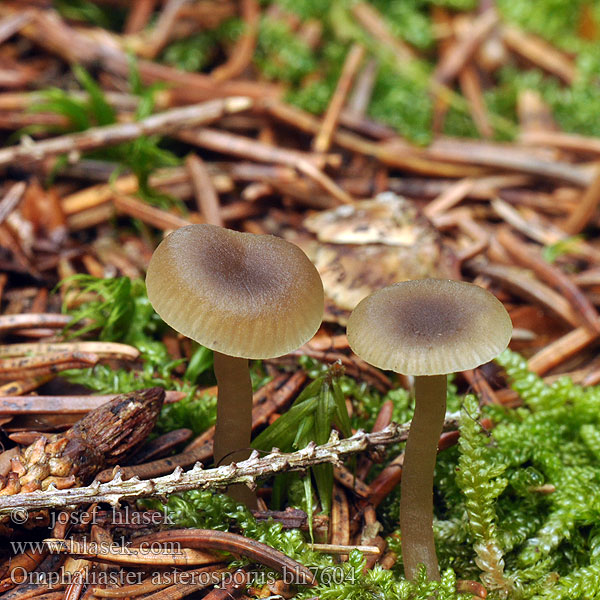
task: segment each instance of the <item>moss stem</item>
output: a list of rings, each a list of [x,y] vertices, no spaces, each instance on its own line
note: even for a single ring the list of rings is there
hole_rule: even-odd
[[[218,387],[217,408],[217,418],[214,439],[214,460],[216,465],[227,464],[244,460],[249,456],[250,450],[252,423],[252,387],[247,359],[232,357],[225,354],[214,352],[214,369]],[[250,508],[256,507],[256,495],[243,484],[228,487],[228,494],[234,499],[244,503]]]
[[[440,576],[433,535],[433,479],[439,438],[442,430],[446,408],[447,375],[437,375],[435,376],[419,376],[415,378],[415,412],[412,420],[405,451],[401,484],[400,521],[402,553],[406,576],[410,581],[415,579],[419,564],[425,564],[429,579],[439,580]]]

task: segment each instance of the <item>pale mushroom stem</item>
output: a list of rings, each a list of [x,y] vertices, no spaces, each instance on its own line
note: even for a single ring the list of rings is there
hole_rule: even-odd
[[[249,449],[251,441],[252,419],[252,388],[248,363],[247,359],[230,356],[214,351],[214,370],[218,386],[217,409],[217,416],[214,439],[214,448],[213,452],[215,465],[227,464],[244,460],[249,457]],[[256,508],[256,494],[243,484],[237,484],[229,487],[227,492],[229,496],[251,508]]]
[[[413,581],[417,574],[419,564],[425,564],[429,580],[439,580],[440,576],[433,534],[433,479],[439,438],[442,431],[446,409],[447,375],[415,376],[415,410],[408,436],[404,457],[401,485],[400,514],[401,546],[406,578]]]

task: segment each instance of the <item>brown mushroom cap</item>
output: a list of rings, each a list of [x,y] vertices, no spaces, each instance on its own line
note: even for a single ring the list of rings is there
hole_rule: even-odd
[[[351,315],[347,327],[348,340],[353,351],[366,361],[380,368],[408,375],[440,375],[474,368],[492,359],[508,346],[512,331],[512,322],[502,303],[492,294],[476,285],[459,281],[436,279],[424,279],[398,283],[376,291],[358,304]]]
[[[209,348],[231,356],[246,358],[272,358],[296,349],[312,337],[321,323],[324,301],[322,284],[316,268],[297,246],[274,236],[242,233],[207,224],[185,226],[170,234],[156,249],[149,264],[146,279],[148,296],[156,312],[175,330]]]

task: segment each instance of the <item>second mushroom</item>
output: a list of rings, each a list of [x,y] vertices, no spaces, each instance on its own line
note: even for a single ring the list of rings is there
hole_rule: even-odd
[[[347,328],[349,343],[354,352],[369,363],[380,368],[415,377],[415,409],[405,450],[401,483],[400,516],[401,545],[406,577],[414,581],[420,564],[425,565],[429,579],[439,580],[440,576],[433,535],[433,480],[438,441],[442,430],[446,410],[447,374],[474,368],[491,360],[507,347],[512,331],[512,322],[502,303],[489,292],[473,284],[450,280],[424,279],[398,283],[375,292],[360,302],[351,314]]]
[[[214,351],[214,364],[218,387],[217,418],[214,441],[214,464],[245,459],[250,448],[252,420],[252,390],[247,359],[260,359],[277,357],[296,349],[312,337],[321,323],[324,301],[322,284],[316,268],[297,246],[274,236],[242,233],[206,224],[185,226],[170,234],[156,249],[149,264],[146,281],[149,300],[162,319],[177,331]],[[233,497],[252,505],[253,500],[243,488],[239,487],[229,491]]]

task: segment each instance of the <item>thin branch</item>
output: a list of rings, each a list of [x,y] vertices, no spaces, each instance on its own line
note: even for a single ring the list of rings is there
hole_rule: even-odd
[[[181,108],[177,108],[152,115],[140,121],[91,128],[85,131],[36,142],[24,138],[21,144],[0,150],[0,167],[5,167],[16,162],[23,163],[39,161],[51,156],[82,152],[101,147],[110,146],[159,133],[165,134],[184,128],[188,128],[213,122],[225,115],[246,110],[252,105],[252,100],[245,97],[230,97],[222,100],[215,100]]]
[[[269,454],[262,457],[256,451],[245,461],[205,470],[199,462],[187,472],[177,469],[169,475],[148,480],[130,479],[124,482],[119,471],[110,482],[102,484],[97,481],[88,486],[62,490],[50,488],[43,492],[34,492],[0,497],[0,515],[8,515],[17,510],[26,511],[44,508],[57,508],[96,502],[105,502],[115,506],[122,500],[152,497],[165,498],[174,493],[195,489],[222,489],[234,483],[243,483],[254,487],[257,479],[285,471],[300,471],[317,464],[328,463],[340,465],[344,457],[381,446],[393,444],[406,439],[410,425],[393,423],[381,431],[372,433],[358,432],[350,438],[340,440],[335,432],[326,444],[318,446],[312,442],[306,447],[293,453],[283,453],[275,449]],[[447,415],[445,427],[457,427],[458,415],[453,413]]]
[[[99,407],[115,398],[117,394],[103,395],[76,395],[54,396],[39,395],[31,396],[3,395],[3,390],[7,387],[3,385],[0,389],[0,417],[16,415],[71,414],[84,414]],[[187,395],[183,392],[173,391],[166,391],[165,404],[177,402]]]
[[[17,329],[28,328],[62,328],[71,322],[71,318],[69,315],[65,315],[53,313],[44,313],[40,314],[30,313],[25,314],[12,314],[0,316],[0,332]]]
[[[327,152],[330,147],[333,133],[338,123],[341,111],[345,102],[351,86],[365,54],[365,48],[358,44],[354,44],[347,54],[337,86],[325,114],[320,128],[316,136],[313,141],[313,148],[315,152]]]
[[[494,9],[484,12],[475,19],[469,29],[468,34],[461,38],[444,56],[438,65],[434,74],[434,80],[436,84],[448,84],[456,77],[476,51],[498,22],[498,15]]]
[[[29,23],[31,19],[31,15],[25,12],[7,16],[0,20],[0,44],[22,29],[25,25]]]
[[[260,18],[260,5],[257,0],[241,0],[241,15],[245,24],[245,29],[243,33],[236,43],[227,61],[213,70],[211,76],[217,81],[224,81],[241,75],[251,62],[253,57],[257,41]]]
[[[13,185],[10,188],[3,198],[0,201],[0,224],[4,222],[5,220],[18,205],[27,187],[24,182],[18,182]]]

